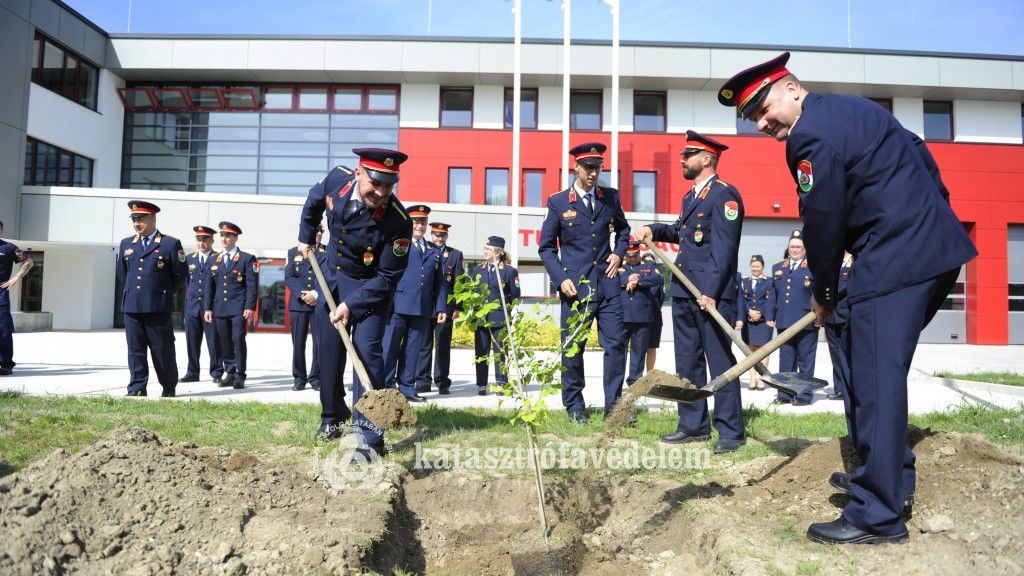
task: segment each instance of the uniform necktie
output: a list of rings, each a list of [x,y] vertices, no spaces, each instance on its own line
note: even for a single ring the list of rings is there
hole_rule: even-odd
[[[205,254],[201,254],[200,257],[200,261],[202,266],[205,266],[206,261],[206,257],[207,258]]]
[[[226,252],[225,252],[223,260],[224,266],[228,266],[229,261],[230,257],[230,253]]]
[[[591,198],[591,194],[586,194],[583,198],[585,204],[588,210],[589,211],[593,212],[593,207]]]
[[[143,243],[143,250],[144,252],[147,248],[148,250],[149,241],[149,237],[143,237],[142,241]]]
[[[346,206],[346,216],[350,217],[355,215],[360,212],[364,205],[360,200],[355,199],[351,199]]]

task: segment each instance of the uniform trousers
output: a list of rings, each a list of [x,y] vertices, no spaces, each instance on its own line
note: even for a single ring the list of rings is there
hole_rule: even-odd
[[[198,377],[200,372],[200,360],[201,346],[205,336],[208,353],[210,358],[209,373],[212,378],[220,378],[223,374],[223,364],[219,352],[219,347],[214,324],[205,323],[202,316],[191,316],[185,315],[183,321],[185,333],[188,362],[186,373],[186,377]]]
[[[11,369],[16,365],[13,359],[13,342],[14,324],[10,306],[10,292],[6,289],[0,289],[0,367]]]
[[[672,300],[676,371],[679,377],[689,379],[698,389],[708,382],[707,367],[715,377],[722,374],[737,363],[731,349],[732,343],[710,316],[702,310],[694,299],[674,297]],[[744,428],[739,380],[733,380],[715,395],[714,421],[721,440],[743,440]],[[707,400],[691,403],[678,403],[679,422],[676,431],[692,436],[710,435],[710,423]],[[719,301],[715,305],[728,324],[735,325],[735,309],[732,303]]]
[[[347,355],[340,335],[335,325],[330,322],[327,304],[321,302],[315,309],[313,319],[313,331],[318,336],[314,340],[314,353],[319,370],[321,411],[321,423],[330,426],[337,425],[349,419],[352,413],[345,400],[344,376],[347,360]]]
[[[290,315],[292,344],[293,348],[292,363],[292,377],[304,383],[320,384],[320,374],[317,353],[317,341],[319,336],[314,329],[312,336],[313,341],[311,365],[307,373],[306,358],[306,353],[307,334],[310,328],[314,312],[310,311],[299,311],[291,310]]]
[[[242,314],[228,316],[215,316],[214,320],[224,368],[225,377],[246,379],[247,352],[246,337],[247,323]]]
[[[605,412],[610,412],[621,393],[625,372],[625,344],[622,302],[618,294],[605,298],[599,289],[588,305],[588,314],[597,321],[599,342],[603,350],[603,369],[604,407]],[[562,402],[568,413],[583,412],[585,408],[582,392],[585,384],[584,375],[583,350],[582,346],[580,352],[571,358],[562,353]],[[573,313],[572,306],[577,299],[568,299],[563,295],[561,299],[561,338],[564,343],[569,336],[566,321]],[[577,287],[581,292],[587,288],[581,285]],[[586,328],[589,333],[589,323]]]
[[[815,367],[818,330],[815,328],[802,330],[786,343],[779,348],[779,372],[797,372],[802,375],[813,377]],[[813,397],[813,392],[807,392],[796,395],[778,389],[777,398],[783,401],[790,401],[797,400],[809,403]],[[785,328],[779,328],[780,334]]]
[[[902,513],[906,496],[915,490],[914,455],[906,441],[908,419],[907,376],[920,334],[948,294],[956,280],[959,268],[925,281],[881,296],[850,304],[850,318],[843,340],[849,363],[847,412],[853,427],[852,435],[862,465],[854,471],[850,481],[852,496],[842,513],[846,521],[857,528],[886,536],[905,533],[906,525]]]
[[[413,396],[416,392],[416,380],[420,356],[425,340],[430,337],[430,317],[406,315],[395,312],[391,314],[383,335],[384,373],[389,386],[393,386],[396,381],[403,396]]]
[[[178,375],[175,357],[174,336],[170,313],[124,313],[124,317],[130,375],[128,393],[145,392],[148,384],[149,370],[146,352],[150,351],[158,380],[165,391],[175,391]]]
[[[476,383],[478,387],[486,386],[488,382],[487,368],[488,362],[487,358],[493,351],[494,357],[494,367],[495,381],[499,384],[504,384],[508,382],[507,373],[500,368],[506,365],[507,359],[505,354],[500,345],[499,336],[505,325],[496,325],[489,327],[478,327],[474,335],[474,344],[476,376]]]
[[[624,322],[625,337],[628,344],[629,364],[629,371],[626,380],[627,385],[631,385],[643,375],[645,368],[647,353],[649,347],[651,323],[642,323]]]

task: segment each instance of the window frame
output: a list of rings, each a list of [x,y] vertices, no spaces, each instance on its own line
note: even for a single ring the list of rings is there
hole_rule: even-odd
[[[635,170],[631,172],[632,189],[630,211],[637,212],[637,193],[636,178],[638,174],[649,174],[653,177],[652,198],[651,198],[653,209],[650,213],[656,214],[658,210],[657,202],[658,198],[657,190],[658,184],[658,170],[654,169],[650,170]]]
[[[520,207],[538,208],[544,208],[546,199],[544,193],[546,186],[545,180],[547,170],[542,168],[522,168],[521,175],[520,197],[519,202]],[[540,182],[540,196],[538,206],[529,206],[527,203],[527,174],[539,174],[541,178]]]
[[[298,84],[267,84],[260,87],[259,111],[264,112],[292,112],[297,110],[298,88]],[[270,107],[267,100],[267,95],[270,90],[276,90],[279,89],[286,89],[290,90],[291,102],[290,106],[286,108]]]
[[[462,205],[473,205],[473,170],[471,166],[449,166],[447,173],[447,202],[451,204]],[[469,180],[469,201],[465,204],[453,201],[452,192],[452,175],[454,170],[464,170],[468,172]]]
[[[24,177],[22,184],[28,186],[92,187],[95,168],[95,160],[86,156],[73,152],[31,136],[26,136],[26,149],[31,148],[30,161],[29,182]],[[39,154],[39,144],[43,144],[55,150],[58,161],[56,168],[56,183],[39,183],[37,177]],[[75,186],[75,163],[80,158],[89,162],[89,177],[87,186]],[[67,176],[67,181],[60,181],[61,169],[61,161],[64,157],[68,160],[69,166]]]
[[[603,129],[603,90],[570,90],[570,108],[569,119],[571,131],[586,132],[601,132]],[[579,95],[596,95],[598,99],[598,124],[597,128],[582,128],[573,125],[575,115],[572,111],[572,103],[573,97]]]
[[[941,138],[929,137],[927,133],[924,134],[924,140],[932,142],[954,142],[956,133],[955,128],[954,110],[953,101],[949,100],[924,100],[922,103],[922,120],[929,114],[924,109],[930,104],[939,104],[948,107],[949,130],[949,134],[948,138]],[[927,126],[927,122],[923,122],[922,131],[924,132]]]
[[[33,39],[33,51],[35,51],[38,41],[39,53],[34,55],[30,79],[35,84],[93,111],[97,111],[98,99],[98,89],[101,67],[63,43],[41,32],[36,29]],[[62,51],[59,85],[61,89],[57,90],[47,84],[41,83],[40,74],[46,51],[45,46],[46,42]],[[83,67],[90,67],[94,72],[95,81],[92,86],[89,94],[91,105],[78,97],[81,92],[79,83],[84,75],[80,73]],[[69,72],[75,79],[69,83],[68,78],[69,74],[68,63],[69,56],[73,57],[78,64]]]
[[[474,116],[473,112],[475,91],[473,87],[441,86],[439,90],[438,113],[438,128],[463,129],[471,129],[473,125]],[[446,93],[459,93],[461,92],[468,92],[470,97],[469,100],[469,119],[467,125],[447,125],[444,123],[445,101],[444,97]],[[464,112],[460,110],[457,112]]]
[[[333,88],[328,84],[305,84],[301,83],[295,85],[295,89],[293,95],[294,112],[326,113],[331,112],[333,96]],[[304,89],[324,89],[324,108],[303,108],[301,104],[302,93]]]
[[[633,91],[633,131],[637,133],[660,134],[666,133],[668,128],[667,109],[667,92],[663,91],[639,90]],[[662,115],[662,128],[659,130],[638,130],[636,127],[637,124],[636,101],[637,96],[651,96],[658,97],[661,101],[663,114]]]
[[[488,206],[511,206],[511,170],[506,167],[491,167],[485,167],[484,172],[485,181],[484,184],[484,194],[483,205]],[[500,171],[504,173],[505,181],[504,180],[505,190],[505,203],[492,203],[488,202],[488,193],[490,188],[489,183],[489,176],[492,171]]]

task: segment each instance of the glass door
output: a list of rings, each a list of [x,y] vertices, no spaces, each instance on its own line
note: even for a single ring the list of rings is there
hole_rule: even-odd
[[[258,298],[254,331],[285,332],[290,330],[290,319],[287,313],[286,289],[284,277],[285,260],[281,259],[260,259]]]

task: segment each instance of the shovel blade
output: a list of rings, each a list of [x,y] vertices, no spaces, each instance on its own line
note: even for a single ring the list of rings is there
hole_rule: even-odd
[[[772,387],[785,392],[796,395],[807,393],[813,393],[814,391],[828,386],[828,382],[822,379],[809,376],[795,372],[781,372],[767,376],[760,376],[759,379],[766,384]]]
[[[673,386],[655,385],[643,395],[649,397],[674,402],[693,403],[707,398],[712,396],[714,392],[701,388],[685,388]]]

